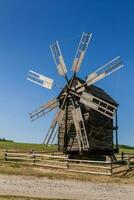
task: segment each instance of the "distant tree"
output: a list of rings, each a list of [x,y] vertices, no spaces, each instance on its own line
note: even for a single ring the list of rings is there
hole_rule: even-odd
[[[120,143],[119,148],[124,149],[134,149],[134,146],[130,146],[121,144]]]
[[[4,138],[0,138],[0,142],[15,142],[12,140],[7,140]]]

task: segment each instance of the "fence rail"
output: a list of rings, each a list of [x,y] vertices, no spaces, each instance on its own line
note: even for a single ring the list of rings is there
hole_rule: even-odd
[[[112,175],[120,173],[134,167],[134,164],[131,163],[132,159],[134,159],[134,155],[132,156],[128,156],[124,157],[124,160],[112,161],[100,161],[86,160],[74,159],[70,159],[65,154],[64,156],[62,152],[55,151],[57,152],[52,151],[46,152],[31,151],[29,152],[12,151],[6,150],[2,153],[4,153],[4,160],[10,162],[16,162],[20,164],[29,164],[36,167],[52,168],[57,169],[62,169],[70,172],[81,173],[90,174],[107,175],[111,176]],[[124,168],[125,165],[125,170]]]

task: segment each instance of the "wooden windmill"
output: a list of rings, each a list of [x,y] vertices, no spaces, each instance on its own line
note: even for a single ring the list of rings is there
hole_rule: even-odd
[[[116,144],[117,142],[117,111],[118,103],[113,100],[105,91],[97,87],[93,84],[109,75],[122,67],[123,65],[120,57],[116,57],[94,72],[88,75],[85,81],[79,79],[76,75],[79,70],[85,55],[88,46],[92,37],[92,33],[83,33],[80,40],[73,63],[72,68],[73,75],[70,81],[67,76],[67,70],[60,48],[58,41],[50,45],[51,50],[59,75],[65,77],[66,84],[64,88],[56,99],[54,99],[43,105],[30,114],[30,118],[34,121],[34,120],[38,119],[49,112],[57,108],[58,110],[55,115],[50,127],[47,133],[44,142],[46,145],[53,141],[58,134],[58,143],[59,149],[71,155],[75,155],[84,154],[88,155],[95,154],[101,154],[110,155],[114,154],[113,139],[113,131],[116,131]],[[29,80],[46,88],[51,89],[53,85],[53,80],[47,77],[30,70],[29,72],[28,79]],[[114,126],[114,120],[116,123]]]

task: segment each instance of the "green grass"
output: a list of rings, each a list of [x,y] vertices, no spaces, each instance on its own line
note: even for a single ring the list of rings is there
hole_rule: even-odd
[[[12,142],[0,141],[0,149],[1,151],[5,149],[9,150],[13,150],[28,151],[35,150],[40,151],[53,150],[57,150],[58,148],[58,146],[56,145],[49,145],[47,146],[43,144],[38,144],[24,143]],[[134,147],[129,146],[125,145],[119,145],[120,151],[120,152],[124,151],[122,152],[130,153],[134,153]]]
[[[134,147],[132,146],[123,145],[119,145],[120,154],[121,152],[128,153],[134,153]]]
[[[48,145],[46,148],[46,145],[42,144],[38,144],[22,143],[12,142],[0,141],[0,174],[11,174],[18,175],[35,176],[39,177],[43,176],[51,178],[53,178],[53,173],[48,173],[48,172],[43,173],[39,171],[33,170],[33,167],[31,166],[25,166],[20,164],[20,162],[10,163],[6,162],[6,164],[3,159],[3,150],[7,149],[8,150],[25,151],[27,152],[32,150],[39,151],[57,150],[57,145]],[[59,175],[54,175],[58,178]]]
[[[123,149],[125,148],[121,148],[119,149],[120,153],[122,152],[126,153],[130,153],[134,154],[134,149],[125,149],[127,148]]]
[[[10,195],[0,195],[0,200],[59,200],[59,199],[53,198],[43,198],[29,197],[20,196]],[[60,199],[61,200],[66,200],[64,199]]]
[[[57,150],[57,145],[49,145],[47,146],[43,144],[36,144],[24,143],[10,142],[0,141],[0,149],[3,150],[5,149],[10,150],[20,150],[24,151],[22,150],[27,151],[36,150],[40,151],[51,150]]]
[[[22,143],[10,142],[6,142],[0,141],[0,174],[15,175],[31,176],[40,177],[46,177],[50,179],[72,179],[84,181],[103,181],[105,182],[110,180],[111,181],[115,181],[115,182],[119,181],[120,182],[122,180],[122,182],[126,181],[126,180],[127,179],[120,179],[118,176],[117,178],[113,177],[106,177],[102,178],[102,176],[98,176],[87,174],[80,174],[62,171],[57,169],[53,170],[48,168],[43,169],[32,167],[34,166],[23,165],[19,162],[10,163],[8,162],[4,162],[3,157],[3,151],[4,149],[11,150],[25,151],[27,152],[33,150],[43,151],[50,150],[57,150],[57,145],[51,145],[47,147],[45,145],[41,144],[34,144]],[[125,147],[125,148],[120,149],[120,152],[129,153],[134,153],[134,149]],[[129,181],[134,183],[134,173],[133,171],[130,175],[131,179],[126,182],[130,182]],[[129,177],[127,174],[126,177]],[[7,198],[8,200],[8,197],[4,197]],[[16,198],[11,198],[14,199]],[[1,200],[1,196],[0,199]],[[21,198],[23,200],[24,198],[23,199]]]
[[[118,146],[122,149],[129,149],[134,150],[134,146],[123,145],[121,144]]]

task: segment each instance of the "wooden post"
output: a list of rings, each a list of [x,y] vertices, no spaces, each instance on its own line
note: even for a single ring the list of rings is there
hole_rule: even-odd
[[[69,160],[68,160],[66,165],[67,167],[68,170],[69,168]]]
[[[115,117],[116,123],[115,121],[116,125],[116,131],[115,129],[116,133],[116,149],[119,149],[118,142],[118,121],[117,112],[117,108],[116,110]]]
[[[67,123],[68,119],[68,99],[66,102],[65,112],[66,110],[65,115],[65,128],[64,141],[63,151],[65,152],[67,148],[68,144],[68,138],[67,137],[68,127]]]
[[[112,159],[110,165],[110,171],[112,177],[113,174],[113,170]]]
[[[130,169],[130,157],[128,155],[127,160],[127,168]]]
[[[54,151],[53,149],[51,155],[53,156],[54,155]]]
[[[7,150],[6,148],[4,155],[4,160],[7,161]]]
[[[33,163],[35,163],[35,156],[36,158],[34,150],[32,153],[33,157],[32,155],[33,159]]]
[[[121,152],[121,160],[124,160],[124,152]]]

